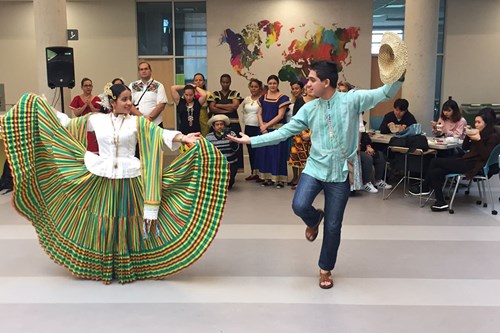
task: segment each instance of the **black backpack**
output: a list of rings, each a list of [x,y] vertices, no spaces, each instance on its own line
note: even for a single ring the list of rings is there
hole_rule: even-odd
[[[392,137],[389,142],[389,146],[394,146],[405,147],[409,148],[409,153],[413,152],[417,149],[421,149],[426,152],[429,148],[428,144],[427,137],[423,135],[414,135],[416,136],[396,137]]]

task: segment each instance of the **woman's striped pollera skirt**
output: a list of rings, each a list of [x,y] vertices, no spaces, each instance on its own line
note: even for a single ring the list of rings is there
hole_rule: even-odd
[[[143,279],[159,279],[186,268],[203,255],[216,234],[223,211],[227,194],[228,170],[226,159],[214,146],[203,140],[182,154],[163,170],[162,181],[162,199],[158,220],[159,236],[153,232],[145,239],[143,228],[143,194],[141,177],[129,179],[108,179],[91,174],[86,168],[83,160],[86,148],[71,135],[59,122],[46,103],[36,95],[26,94],[8,113],[1,122],[6,151],[13,172],[14,184],[13,204],[18,211],[31,221],[37,232],[41,245],[53,260],[69,269],[74,275],[88,279],[101,280],[108,283],[115,279],[122,283]]]

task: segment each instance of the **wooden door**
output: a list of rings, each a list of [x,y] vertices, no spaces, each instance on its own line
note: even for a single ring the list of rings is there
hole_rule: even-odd
[[[143,58],[138,61],[146,61],[151,64],[152,73],[152,77],[163,84],[168,98],[168,102],[163,112],[163,127],[169,129],[176,129],[176,123],[175,106],[170,92],[170,88],[174,83],[174,59],[153,59]]]

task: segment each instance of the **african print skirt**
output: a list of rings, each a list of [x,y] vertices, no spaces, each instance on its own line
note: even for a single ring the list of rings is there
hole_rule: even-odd
[[[74,138],[59,122],[46,103],[41,103],[39,97],[27,94],[1,120],[7,156],[12,167],[14,182],[14,192],[13,203],[18,212],[31,221],[37,232],[40,244],[54,261],[64,266],[76,276],[108,283],[115,279],[122,283],[143,279],[159,279],[186,268],[202,256],[215,236],[222,216],[226,198],[229,174],[226,160],[215,147],[203,139],[175,159],[162,173],[162,189],[161,204],[157,222],[147,236],[143,227],[143,189],[141,177],[129,179],[108,179],[91,174],[84,165],[85,146]]]
[[[288,162],[289,165],[295,168],[304,169],[308,158],[311,145],[310,136],[310,130],[306,129],[299,134],[291,138],[291,145],[290,154]]]

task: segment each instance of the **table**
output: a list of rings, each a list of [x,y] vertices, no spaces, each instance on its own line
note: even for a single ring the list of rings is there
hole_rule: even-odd
[[[445,138],[427,137],[428,144],[430,148],[438,150],[446,150],[455,148],[463,146],[461,140],[458,142],[451,142]],[[395,136],[392,134],[384,134],[376,133],[370,137],[373,143],[389,144],[390,139]]]

